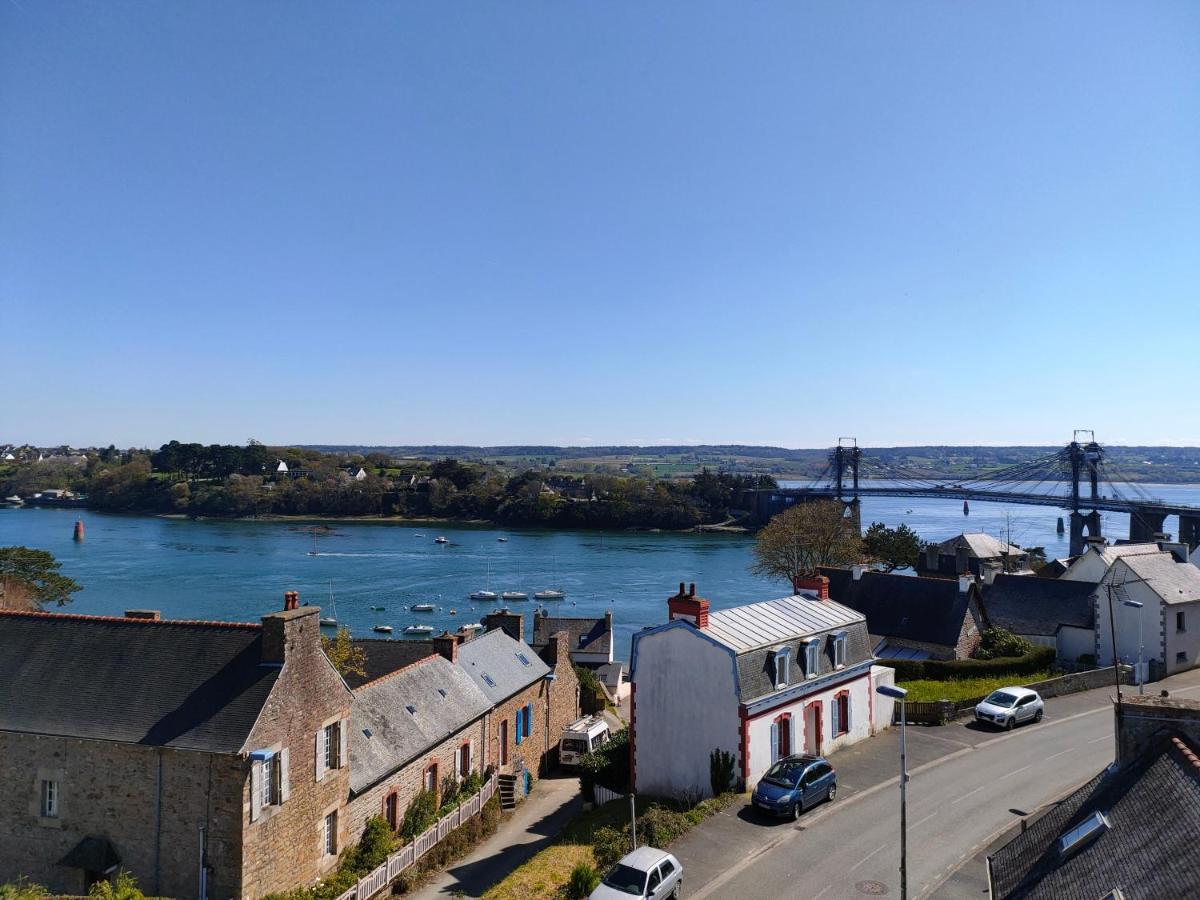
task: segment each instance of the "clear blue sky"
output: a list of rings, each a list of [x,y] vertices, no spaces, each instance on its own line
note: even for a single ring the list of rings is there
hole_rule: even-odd
[[[1200,3],[1170,3],[602,3],[0,2],[0,440],[156,445],[168,439],[241,442],[474,443],[740,442],[822,447],[851,434],[864,444],[1065,442],[1077,426],[1110,443],[1200,443],[1200,324]]]

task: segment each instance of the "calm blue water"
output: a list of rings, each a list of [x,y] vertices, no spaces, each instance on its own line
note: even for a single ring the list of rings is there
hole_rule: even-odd
[[[87,511],[1,508],[0,546],[21,544],[54,552],[66,573],[84,585],[69,609],[88,614],[120,614],[127,608],[159,608],[165,617],[252,621],[280,607],[284,590],[299,590],[302,600],[327,608],[331,579],[338,618],[358,635],[369,635],[374,624],[391,624],[397,631],[414,621],[452,630],[502,604],[470,602],[466,594],[477,589],[534,591],[554,586],[567,590],[566,600],[547,604],[561,615],[599,615],[612,608],[618,633],[617,657],[627,659],[632,632],[665,619],[665,601],[681,581],[693,581],[716,608],[780,596],[787,586],[750,575],[750,537],[722,535],[529,531],[442,526],[336,523],[333,534],[314,538],[304,526],[287,523],[198,521],[106,515]],[[863,502],[863,522],[906,523],[927,539],[944,539],[966,529],[1004,536],[1009,528],[1015,544],[1045,546],[1049,557],[1066,555],[1067,540],[1054,532],[1058,509],[971,502],[971,515],[962,516],[961,503],[932,499],[880,498]],[[1166,500],[1200,505],[1200,486],[1143,486],[1149,493]],[[1127,517],[1110,513],[1104,520],[1105,533],[1114,538],[1127,536]],[[72,528],[77,516],[85,520],[86,541],[73,543]],[[416,602],[433,602],[440,611],[422,614],[407,611]],[[537,602],[511,604],[532,614]],[[447,546],[432,542],[439,533],[451,539]],[[386,606],[385,612],[371,612],[371,605]]]

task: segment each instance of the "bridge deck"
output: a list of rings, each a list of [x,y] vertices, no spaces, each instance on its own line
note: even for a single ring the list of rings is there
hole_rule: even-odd
[[[1072,509],[1070,495],[1048,495],[1019,492],[1003,492],[947,486],[926,488],[874,487],[860,485],[857,496],[906,497],[987,501],[1056,507],[1068,510]],[[1174,504],[1153,500],[1131,500],[1103,497],[1093,500],[1085,494],[1080,497],[1079,509],[1119,512],[1145,512],[1166,515],[1200,516],[1200,507]],[[780,496],[811,497],[834,497],[838,494],[834,487],[815,487],[811,488],[780,488],[769,492]],[[843,489],[843,497],[853,497],[855,492],[848,486]]]

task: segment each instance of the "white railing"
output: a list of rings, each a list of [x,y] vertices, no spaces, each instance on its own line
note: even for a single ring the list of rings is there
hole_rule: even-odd
[[[367,900],[390,884],[401,874],[464,822],[477,815],[495,792],[498,776],[494,774],[483,785],[480,791],[462,803],[407,845],[391,854],[379,867],[359,880],[355,886],[339,896],[336,900]]]

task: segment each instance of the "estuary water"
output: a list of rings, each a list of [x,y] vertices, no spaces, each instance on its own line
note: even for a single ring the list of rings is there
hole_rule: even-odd
[[[555,615],[579,616],[614,612],[617,658],[627,659],[633,631],[665,620],[665,602],[681,581],[697,582],[698,591],[718,608],[784,595],[788,586],[749,574],[751,537],[721,534],[564,531],[420,524],[329,522],[330,533],[314,536],[309,523],[172,519],[38,508],[0,509],[0,546],[21,545],[52,551],[62,564],[62,571],[84,586],[66,610],[89,614],[120,615],[129,608],[159,609],[164,617],[251,621],[282,607],[283,591],[298,590],[302,600],[330,610],[358,636],[370,636],[376,624],[392,625],[398,638],[404,625],[419,623],[441,630],[477,620],[503,603],[469,601],[467,594],[480,589],[526,591],[531,600],[508,604],[530,617],[542,605],[532,599],[533,592],[552,587],[566,591],[565,599],[544,604]],[[1055,533],[1060,510],[971,501],[970,515],[963,515],[961,501],[909,498],[874,498],[863,502],[863,522],[907,523],[924,538],[942,540],[964,531],[983,531],[1024,546],[1044,546],[1050,558],[1067,555],[1067,539]],[[1200,506],[1200,486],[1140,485],[1141,490],[1160,499]],[[1106,513],[1102,526],[1109,539],[1127,537],[1127,516]],[[85,522],[85,541],[71,540],[76,517]],[[410,612],[415,603],[433,603],[433,613]],[[433,542],[441,534],[449,543]]]

